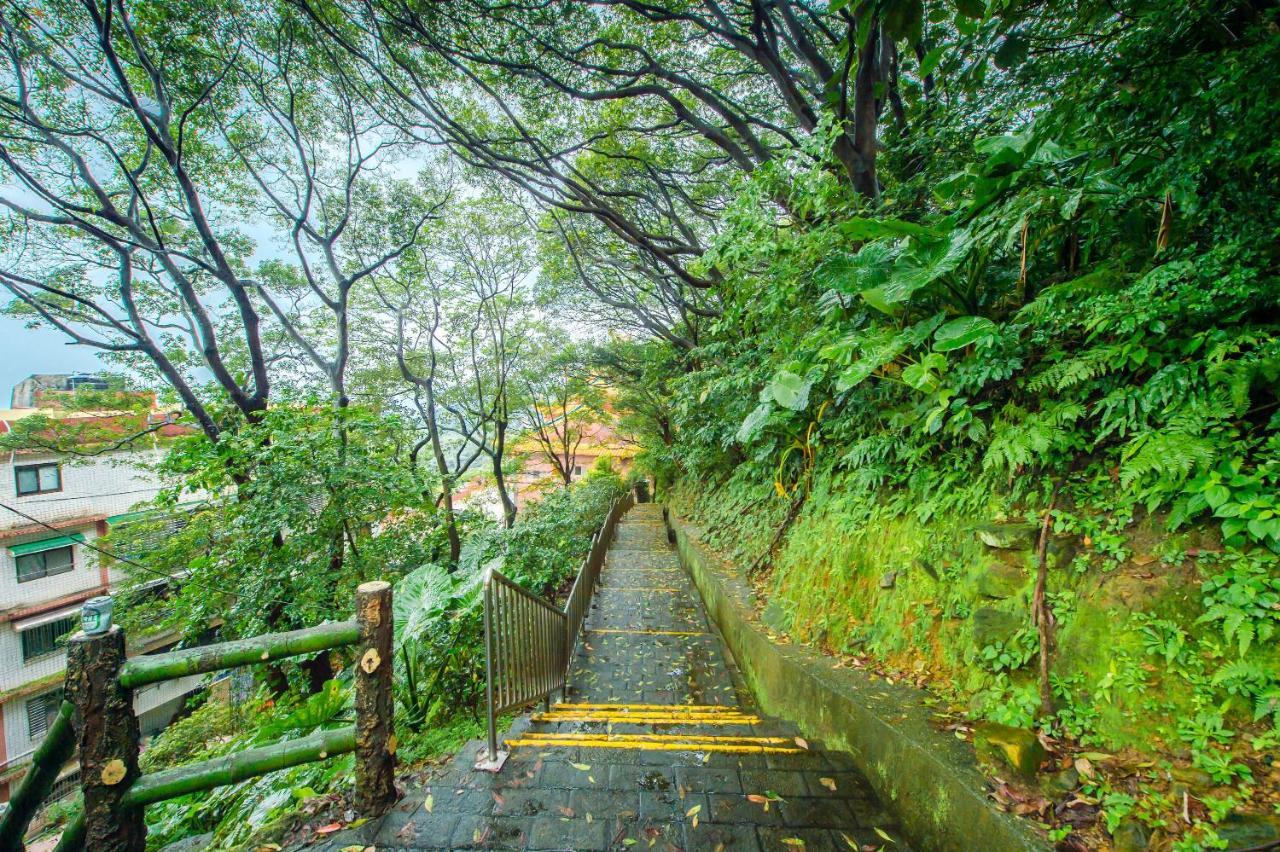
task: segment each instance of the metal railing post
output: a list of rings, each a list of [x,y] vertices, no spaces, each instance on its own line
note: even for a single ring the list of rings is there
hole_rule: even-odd
[[[485,571],[482,590],[485,645],[486,691],[486,707],[488,740],[486,753],[475,763],[475,768],[493,772],[499,771],[505,761],[506,755],[498,750],[494,688],[494,648],[493,611],[493,573],[491,568]]]

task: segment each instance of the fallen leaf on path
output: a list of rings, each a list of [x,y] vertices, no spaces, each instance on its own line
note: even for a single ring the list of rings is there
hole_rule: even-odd
[[[830,791],[835,792],[837,789],[836,781],[832,778],[828,777],[819,777],[819,783]]]
[[[335,822],[316,828],[316,834],[329,834],[338,831],[343,827],[341,823]]]

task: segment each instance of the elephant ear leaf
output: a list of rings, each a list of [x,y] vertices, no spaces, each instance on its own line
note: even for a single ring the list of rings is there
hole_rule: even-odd
[[[744,420],[736,434],[735,438],[739,443],[746,444],[758,436],[774,407],[771,402],[761,402]]]
[[[811,382],[788,370],[780,370],[766,387],[764,396],[771,399],[779,405],[794,411],[800,411],[807,407]]]
[[[454,584],[445,568],[432,564],[427,564],[400,578],[394,586],[392,600],[395,633],[397,641],[406,640],[416,640],[424,634],[432,620],[433,610],[438,610],[441,604],[449,600],[454,589]]]
[[[949,321],[936,331],[933,348],[937,352],[946,352],[955,350],[994,336],[996,329],[995,324],[987,318],[974,316],[966,316]]]

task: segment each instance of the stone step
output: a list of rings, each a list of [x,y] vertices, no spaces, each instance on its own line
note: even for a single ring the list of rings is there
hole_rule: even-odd
[[[728,658],[706,615],[702,601],[667,541],[659,504],[639,504],[625,516],[612,543],[570,669],[566,701],[517,718],[503,739],[511,755],[498,775],[473,769],[483,743],[471,742],[447,764],[426,774],[388,816],[327,839],[324,852],[371,844],[378,849],[667,850],[837,850],[876,848],[908,849],[848,756],[805,740],[791,724],[756,711],[734,682]]]

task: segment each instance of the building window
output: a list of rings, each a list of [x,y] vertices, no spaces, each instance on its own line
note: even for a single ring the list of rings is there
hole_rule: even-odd
[[[64,546],[38,552],[16,556],[17,580],[21,583],[70,571],[74,568],[73,546]]]
[[[56,463],[15,466],[16,489],[18,496],[60,491],[62,487],[60,472],[60,466]]]
[[[33,741],[43,737],[56,718],[63,698],[63,689],[57,689],[29,699],[26,706],[27,710],[29,737]]]
[[[58,640],[75,629],[78,623],[77,617],[73,615],[37,626],[22,632],[21,638],[24,663],[58,651]]]
[[[575,466],[573,469],[573,475],[578,476],[582,475],[583,471],[582,466]]]

